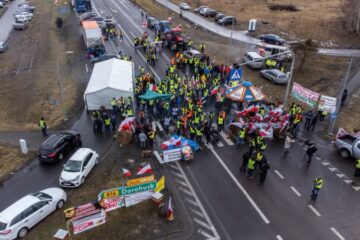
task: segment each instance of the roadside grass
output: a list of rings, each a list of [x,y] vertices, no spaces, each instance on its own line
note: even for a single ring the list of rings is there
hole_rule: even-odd
[[[36,153],[32,151],[28,152],[26,155],[21,152],[19,147],[9,146],[11,145],[1,143],[0,146],[0,180],[4,180],[6,177],[15,172],[23,165],[31,160],[33,160],[36,155]]]
[[[41,116],[44,116],[49,126],[53,129],[58,127],[62,122],[62,104],[60,95],[59,84],[57,77],[57,64],[56,64],[58,53],[71,50],[75,53],[68,55],[61,55],[59,59],[66,106],[70,115],[74,114],[74,107],[77,109],[83,105],[79,102],[81,99],[81,93],[85,87],[83,83],[85,66],[84,49],[81,40],[77,22],[73,13],[60,15],[64,21],[64,27],[58,30],[55,25],[55,20],[58,15],[56,7],[52,1],[35,0],[31,2],[36,6],[36,11],[28,29],[24,31],[16,31],[11,34],[9,41],[10,45],[8,50],[2,54],[0,61],[0,82],[2,86],[0,90],[0,117],[2,120],[0,123],[0,130],[31,130],[38,129],[38,121]]]
[[[120,239],[124,240],[143,239],[155,239],[163,235],[180,232],[183,227],[182,219],[178,217],[170,224],[162,217],[159,209],[153,205],[151,201],[144,202],[127,208],[120,208],[107,213],[106,223],[93,229],[72,237],[71,239],[76,239],[97,240],[102,239],[107,240]],[[119,186],[127,181],[122,174],[123,167],[133,171],[133,177],[137,177],[135,175],[140,163],[149,160],[141,158],[139,149],[133,144],[120,148],[117,144],[113,144],[111,149],[107,155],[102,158],[99,165],[97,165],[86,181],[84,185],[77,189],[67,191],[68,195],[68,201],[63,210],[69,207],[80,205],[96,200],[97,196],[101,191]],[[51,239],[59,227],[60,228],[66,229],[64,213],[61,210],[54,213],[32,230],[27,238],[33,240],[43,240]],[[126,164],[126,160],[131,158],[135,160],[135,165]],[[174,208],[176,212],[176,204]]]
[[[348,59],[344,58],[339,58],[319,55],[313,52],[309,52],[301,69],[299,69],[303,54],[301,51],[296,51],[296,58],[294,76],[294,81],[306,87],[325,95],[332,96],[336,96],[340,87],[340,82],[347,69]],[[249,49],[249,46],[236,41],[232,41],[232,46],[230,49],[230,40],[212,33],[206,30],[197,27],[192,23],[182,19],[176,14],[174,26],[181,24],[186,35],[192,38],[195,47],[199,48],[200,43],[206,43],[206,48],[205,52],[211,56],[216,58],[216,63],[223,63],[229,65],[233,63],[236,57],[240,57],[248,51],[256,51],[256,49]],[[267,80],[260,77],[259,71],[252,70],[243,66],[243,75],[245,79],[253,82],[255,86],[262,87],[262,90],[266,95],[282,101],[284,97],[286,86],[274,84]],[[358,127],[360,123],[360,111],[355,111],[350,107],[344,107],[338,120],[337,125],[348,129],[352,129]],[[161,5],[145,0],[137,0],[136,3],[144,9],[146,9],[150,15],[163,19],[165,16],[164,9]],[[352,121],[346,119],[351,115]],[[287,71],[291,68],[288,62]],[[168,15],[173,14],[169,9]],[[354,96],[354,100],[359,99]]]

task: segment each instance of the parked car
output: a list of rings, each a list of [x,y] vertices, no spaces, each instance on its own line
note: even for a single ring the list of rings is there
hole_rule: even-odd
[[[63,159],[66,154],[79,147],[81,147],[81,141],[80,134],[73,130],[69,130],[61,133],[53,134],[42,144],[40,148],[38,153],[38,157],[41,162],[49,162],[53,163]]]
[[[224,13],[217,13],[217,14],[214,19],[216,22],[226,16],[225,15]]]
[[[236,18],[232,16],[226,16],[224,17],[219,20],[218,21],[219,24],[222,25],[230,25],[234,24],[235,26],[236,22]]]
[[[85,13],[84,13],[79,16],[79,20],[80,24],[84,21],[93,17],[96,17],[97,15],[96,13],[92,12],[87,12]]]
[[[66,193],[62,189],[58,188],[48,188],[41,191],[27,195],[20,199],[4,210],[0,214],[0,239],[21,239],[27,236],[28,232],[32,228],[38,223],[49,215],[56,210],[61,209],[64,205],[67,200]]]
[[[13,28],[16,30],[25,30],[28,26],[28,21],[24,19],[20,18],[21,19],[17,19],[13,25]]]
[[[360,157],[360,138],[350,135],[343,135],[345,136],[338,137],[333,143],[338,149],[341,157],[343,158],[347,158],[352,157],[356,159],[359,159]]]
[[[0,41],[0,53],[4,52],[8,47],[7,43]]]
[[[264,34],[259,37],[260,40],[270,44],[281,45],[283,45],[285,42],[285,40],[274,34]]]
[[[73,154],[65,165],[59,179],[59,182],[62,187],[70,187],[68,188],[78,187],[84,183],[86,178],[92,170],[99,162],[99,155],[94,151],[88,148],[80,148]]]
[[[262,42],[261,42],[256,45],[259,47],[259,51],[262,52],[261,56],[267,57],[272,55],[281,54],[281,55],[270,57],[273,59],[279,61],[291,61],[292,59],[292,55],[291,51],[289,47],[276,45],[269,44]]]
[[[199,7],[194,9],[195,14],[196,13],[200,13],[200,11],[204,8],[208,8],[208,6],[201,6]]]
[[[198,12],[202,15],[204,15],[207,10],[211,8],[207,7],[205,8],[203,8]]]
[[[24,19],[29,22],[32,20],[32,15],[25,12],[17,14],[14,16],[15,21],[16,20],[19,19]]]
[[[148,17],[147,22],[147,27],[150,29],[157,29],[159,25],[159,19],[152,17]]]
[[[30,13],[34,12],[35,8],[36,7],[25,5],[23,5],[19,7],[20,12],[21,11],[23,11],[32,12]]]
[[[193,49],[192,50],[184,51],[183,56],[184,54],[184,57],[188,59],[191,58],[196,58],[200,59],[205,55],[203,54],[197,50]]]
[[[260,73],[261,77],[262,77],[271,81],[274,83],[281,84],[286,84],[288,80],[288,75],[277,69],[263,69],[265,70],[261,70]]]
[[[186,10],[190,10],[190,7],[188,3],[183,3],[185,2],[179,4],[180,9]]]
[[[262,57],[256,52],[247,52],[243,57],[243,62],[250,62],[246,64],[249,68],[254,69],[262,69],[263,67],[263,63],[264,61]],[[251,61],[255,61],[256,62],[251,62]]]
[[[0,8],[2,8],[6,5],[4,3],[0,1]]]
[[[213,9],[206,9],[203,15],[203,16],[208,17],[215,17],[217,15],[217,11]]]

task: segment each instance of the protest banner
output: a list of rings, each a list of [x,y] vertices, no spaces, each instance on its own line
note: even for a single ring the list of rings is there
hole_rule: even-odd
[[[163,158],[164,162],[169,162],[181,160],[182,156],[181,153],[181,149],[179,148],[176,149],[168,150],[163,151]]]
[[[321,95],[319,103],[319,110],[324,111],[331,113],[335,112],[336,108],[336,105],[337,99],[333,97],[322,95]]]
[[[309,89],[305,88],[300,85],[296,83],[294,83],[292,91],[292,94],[291,94],[293,98],[306,104],[312,108],[314,108],[316,105],[319,97],[319,93],[317,93]]]

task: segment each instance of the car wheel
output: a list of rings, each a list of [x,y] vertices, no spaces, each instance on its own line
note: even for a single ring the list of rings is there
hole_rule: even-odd
[[[24,227],[25,228],[21,228],[18,233],[17,236],[18,239],[22,239],[23,238],[27,235],[28,231],[28,228]]]
[[[85,182],[85,177],[82,177],[81,180],[80,185],[83,185]]]
[[[56,208],[57,210],[61,209],[64,205],[65,204],[64,200],[61,200],[57,203]]]
[[[61,160],[59,161],[63,160],[64,157],[62,153],[61,152],[58,156],[58,160]]]
[[[98,165],[99,161],[99,158],[97,156],[95,163],[95,165]]]
[[[345,158],[349,158],[350,154],[348,150],[346,149],[340,149],[340,155],[341,157],[347,159]]]

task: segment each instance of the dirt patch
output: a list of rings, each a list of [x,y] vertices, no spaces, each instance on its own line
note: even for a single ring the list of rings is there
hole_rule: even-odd
[[[0,60],[0,82],[2,86],[0,90],[0,107],[2,110],[0,114],[0,130],[29,130],[38,129],[38,120],[42,115],[47,119],[48,125],[54,128],[62,123],[63,115],[62,111],[64,105],[71,116],[83,104],[78,104],[81,99],[81,94],[84,88],[83,80],[86,60],[84,57],[84,48],[80,36],[77,22],[73,13],[60,15],[64,21],[64,25],[61,29],[57,29],[55,25],[55,19],[59,15],[53,1],[34,0],[33,3],[36,8],[36,11],[28,29],[24,31],[17,31],[12,33],[8,42],[10,43],[9,48],[2,56]],[[59,83],[57,76],[57,56],[59,60],[65,99],[65,105],[61,102]],[[74,54],[68,55],[58,54],[70,50],[74,51]]]
[[[21,152],[19,147],[16,147],[1,143],[0,146],[0,181],[4,180],[5,179],[11,174],[12,174],[18,170],[22,167],[28,162],[32,160],[33,160],[36,155],[36,152],[30,152],[26,155],[22,153]]]
[[[272,4],[268,6],[269,9],[273,11],[281,11],[296,12],[300,10],[295,6],[290,4],[289,4]]]
[[[107,215],[106,224],[73,237],[71,239],[80,239],[95,240],[102,239],[106,240],[117,239],[127,240],[138,239],[155,239],[161,236],[181,232],[183,228],[183,224],[182,219],[177,216],[171,224],[167,223],[166,219],[160,216],[159,209],[154,206],[151,201],[146,201],[128,208],[122,208],[111,211]],[[82,187],[68,192],[68,196],[69,200],[66,204],[65,208],[87,203],[96,199],[98,194],[103,190],[118,186],[125,182],[125,178],[122,175],[122,168],[125,167],[135,172],[141,162],[149,159],[142,159],[137,147],[133,145],[127,146],[124,148],[119,148],[117,144],[114,144],[108,155],[102,159],[99,165],[94,170]],[[27,239],[40,240],[51,239],[59,227],[60,228],[66,229],[64,214],[61,210],[53,214],[31,231]],[[130,158],[135,160],[135,164],[131,165],[124,163]],[[176,205],[173,205],[176,215]],[[167,239],[172,239],[169,235]]]

